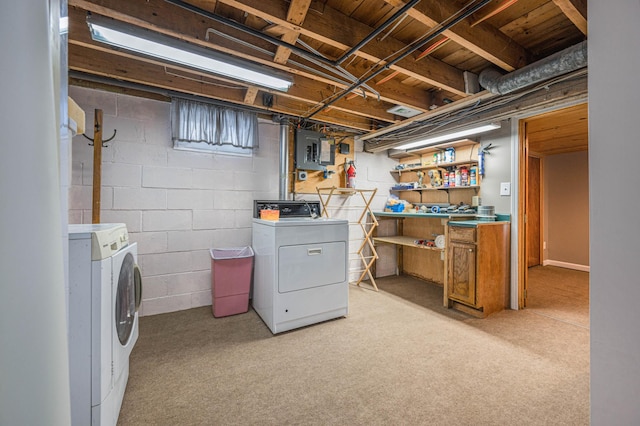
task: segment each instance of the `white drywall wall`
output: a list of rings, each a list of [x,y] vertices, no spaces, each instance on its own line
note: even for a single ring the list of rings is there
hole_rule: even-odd
[[[61,6],[58,1],[35,0],[27,2],[3,3],[0,15],[0,46],[1,102],[2,153],[0,157],[0,283],[0,425],[68,425],[70,421],[66,312],[65,308],[64,245],[61,229],[61,174],[59,158],[60,48],[58,26]]]
[[[638,223],[640,174],[636,172],[640,153],[638,117],[638,108],[640,104],[640,87],[638,80],[640,57],[638,53],[640,1],[621,1],[607,2],[590,0],[588,4],[589,14],[589,163],[590,189],[590,251],[591,383],[591,424],[595,426],[604,425],[628,425],[640,423],[640,340],[639,336],[640,322],[640,280],[637,266],[640,255],[640,227]]]

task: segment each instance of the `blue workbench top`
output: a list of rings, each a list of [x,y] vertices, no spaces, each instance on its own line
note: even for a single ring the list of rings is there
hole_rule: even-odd
[[[510,215],[506,214],[496,214],[496,220],[494,221],[479,220],[475,219],[476,215],[475,214],[453,213],[418,213],[396,212],[374,212],[373,214],[378,217],[416,218],[440,218],[447,219],[470,218],[467,220],[453,220],[449,222],[449,225],[463,227],[477,227],[478,225],[489,224],[500,222],[510,222]]]
[[[476,227],[479,225],[483,225],[501,223],[510,222],[510,215],[506,214],[496,214],[496,221],[476,220],[472,220],[450,221],[449,224],[450,226],[467,227]]]
[[[376,216],[394,217],[415,218],[474,218],[476,214],[452,213],[419,213],[397,212],[374,212],[373,214]]]

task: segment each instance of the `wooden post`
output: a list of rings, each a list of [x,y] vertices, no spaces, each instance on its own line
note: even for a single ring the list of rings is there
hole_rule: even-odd
[[[94,146],[93,167],[93,185],[92,208],[92,223],[96,224],[100,222],[101,194],[101,174],[102,152],[102,129],[103,111],[100,109],[96,109],[95,114],[93,146]]]

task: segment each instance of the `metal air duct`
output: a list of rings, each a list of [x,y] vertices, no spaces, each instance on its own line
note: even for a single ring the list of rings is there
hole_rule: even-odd
[[[479,81],[480,85],[495,94],[504,95],[520,89],[582,68],[588,66],[587,49],[587,40],[560,51],[545,58],[508,74],[503,75],[494,68],[488,68],[482,71],[479,76]]]

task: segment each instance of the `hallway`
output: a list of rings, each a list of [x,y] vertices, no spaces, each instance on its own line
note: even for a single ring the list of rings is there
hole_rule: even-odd
[[[527,309],[533,313],[589,329],[589,273],[575,270],[551,266],[535,266],[528,269]]]

